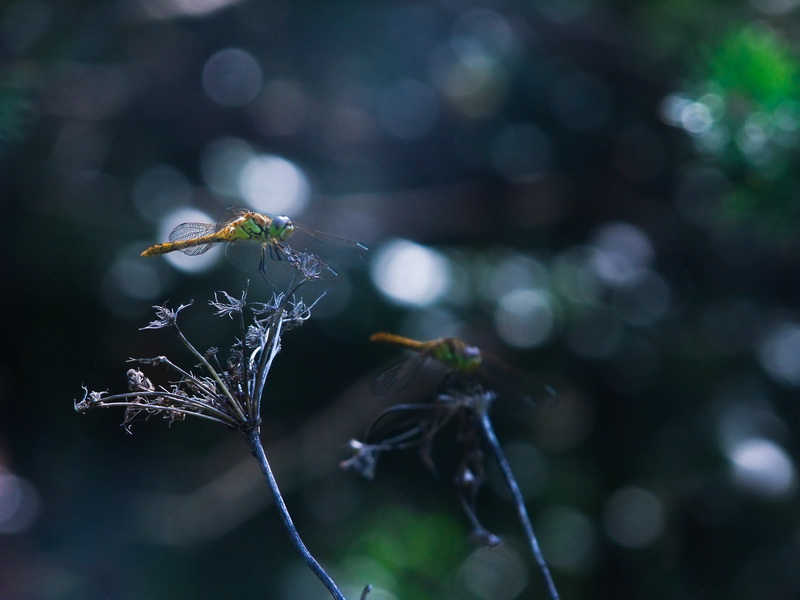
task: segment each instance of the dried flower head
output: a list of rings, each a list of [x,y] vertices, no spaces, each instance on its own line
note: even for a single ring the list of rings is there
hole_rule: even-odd
[[[340,467],[346,470],[350,470],[355,472],[366,479],[371,480],[374,478],[377,461],[381,451],[379,447],[372,445],[362,443],[352,438],[347,445],[351,453],[350,457],[340,462]]]
[[[474,380],[446,377],[434,401],[428,403],[398,404],[382,412],[373,423],[364,442],[352,440],[349,445],[351,456],[339,464],[342,468],[353,470],[368,479],[374,478],[378,457],[386,451],[416,448],[425,464],[433,470],[431,452],[434,438],[452,421],[456,424],[455,446],[459,457],[453,481],[458,492],[461,505],[472,526],[471,538],[480,545],[494,547],[501,543],[501,539],[482,525],[477,515],[476,499],[485,479],[483,444],[487,446],[498,464],[510,491],[534,558],[547,586],[550,600],[558,600],[559,596],[529,520],[521,493],[494,432],[488,413],[497,395]],[[383,423],[388,420],[392,421],[388,429]]]
[[[141,328],[142,330],[149,329],[157,329],[174,326],[176,323],[179,312],[185,308],[192,305],[194,301],[191,301],[186,305],[181,304],[177,309],[171,309],[166,306],[166,304],[153,307],[156,313],[156,319],[152,321],[146,326]]]
[[[248,303],[246,288],[238,299],[224,291],[217,292],[209,303],[217,317],[227,317],[238,323],[239,335],[229,347],[226,358],[220,358],[220,350],[214,346],[201,353],[183,333],[179,324],[178,314],[190,305],[181,305],[174,310],[164,305],[154,307],[157,317],[142,329],[173,328],[178,338],[199,363],[194,367],[198,372],[182,368],[165,356],[130,360],[139,366],[127,371],[128,392],[114,395],[84,389],[83,399],[74,403],[76,412],[85,412],[94,408],[118,406],[125,407],[124,428],[129,432],[133,421],[158,414],[172,422],[192,415],[218,422],[238,430],[245,436],[273,494],[276,506],[295,546],[309,567],[325,586],[335,600],[345,600],[343,593],[302,542],[284,502],[262,444],[260,433],[261,401],[268,374],[280,348],[282,333],[307,321],[316,302],[308,305],[294,295],[302,284],[320,277],[322,262],[314,255],[296,252],[276,242],[269,245],[270,250],[278,248],[297,272],[286,294],[275,294],[268,303]],[[139,367],[165,365],[173,380],[157,386]],[[257,227],[256,216],[270,223],[268,216],[247,212],[249,227]],[[269,284],[264,268],[265,251],[262,255],[261,274]],[[365,600],[371,587],[367,586],[360,597]],[[272,221],[280,220],[286,225],[288,217],[276,217]]]
[[[228,316],[232,318],[237,315],[242,315],[244,309],[247,304],[246,300],[247,290],[244,290],[240,299],[235,298],[225,291],[221,291],[214,294],[214,300],[208,303],[217,310],[216,316]],[[219,301],[219,295],[223,296],[223,300]]]
[[[258,427],[260,420],[260,402],[268,373],[280,347],[280,339],[283,332],[304,322],[311,316],[311,308],[300,299],[276,293],[269,303],[248,303],[246,289],[238,299],[225,291],[217,292],[209,303],[216,316],[238,319],[240,334],[229,348],[225,365],[220,363],[217,347],[200,352],[183,333],[179,324],[179,314],[193,303],[172,309],[164,305],[154,306],[156,318],[142,329],[173,328],[181,342],[199,362],[200,373],[182,368],[164,355],[130,360],[140,366],[166,366],[174,379],[163,385],[155,385],[140,368],[130,368],[127,373],[129,393],[115,394],[85,391],[84,397],[74,405],[80,413],[99,407],[123,406],[126,410],[123,424],[128,432],[133,421],[159,414],[171,422],[184,419],[188,414],[219,422],[242,431]]]

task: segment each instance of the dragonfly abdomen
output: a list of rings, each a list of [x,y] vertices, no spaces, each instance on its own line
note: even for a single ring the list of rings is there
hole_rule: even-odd
[[[188,255],[194,255],[201,254],[207,251],[214,243],[232,240],[232,237],[225,227],[223,230],[210,234],[186,240],[179,240],[155,245],[148,248],[140,255],[145,256],[154,256],[164,254],[175,251],[181,251]]]
[[[422,342],[394,334],[383,332],[377,332],[372,334],[369,338],[370,341],[395,345],[418,352],[425,349],[430,346],[431,342]]]

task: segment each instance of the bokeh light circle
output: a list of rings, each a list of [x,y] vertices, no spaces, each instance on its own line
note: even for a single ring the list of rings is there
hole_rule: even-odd
[[[513,346],[523,348],[536,346],[542,344],[548,337],[554,327],[555,317],[549,296],[545,293],[534,289],[519,289],[510,292],[500,299],[494,317],[496,330],[505,342]]]
[[[765,335],[758,348],[758,356],[763,367],[772,378],[778,382],[794,386],[800,385],[800,325],[787,321],[781,321],[773,326]]]
[[[34,523],[40,512],[40,503],[39,494],[32,484],[25,479],[4,470],[0,469],[0,533],[7,534],[14,534],[19,533],[27,529]]]
[[[239,107],[247,104],[255,98],[262,86],[262,75],[261,70],[256,60],[250,53],[238,48],[228,48],[220,51],[210,57],[203,67],[202,78],[203,89],[208,97],[217,104],[226,107]]]
[[[612,222],[601,226],[595,234],[593,244],[596,250],[592,258],[592,265],[599,277],[611,285],[618,285],[628,283],[640,275],[642,269],[648,267],[654,258],[655,252],[651,241],[644,231],[633,225],[622,222]]]
[[[511,600],[519,595],[528,583],[528,568],[526,563],[513,548],[505,544],[495,548],[481,548],[475,551],[464,563],[459,571],[459,577],[465,586],[475,598],[487,600]]]
[[[451,280],[451,267],[447,258],[439,252],[404,239],[396,239],[385,244],[377,250],[375,259],[371,266],[371,276],[376,286],[388,299],[399,304],[421,306],[432,304],[441,298],[449,289]]]
[[[189,203],[193,193],[191,185],[186,176],[177,169],[168,165],[158,165],[149,169],[137,178],[133,188],[133,200],[137,208],[144,217],[152,221],[158,221],[167,213]]]
[[[625,487],[615,492],[608,500],[604,510],[603,523],[606,531],[610,538],[620,545],[630,548],[641,548],[654,542],[662,532],[665,520],[663,507],[661,502],[653,493],[638,487]]]
[[[731,461],[733,481],[741,488],[765,498],[777,498],[785,495],[794,488],[796,480],[796,470],[792,461],[784,449],[771,440],[760,438],[749,438],[742,441],[730,449],[728,454]]]
[[[244,164],[240,173],[239,188],[242,196],[248,205],[257,211],[272,215],[285,214],[291,216],[302,212],[308,203],[311,191],[310,184],[306,175],[296,164],[282,157],[271,155],[259,155],[253,157]]]
[[[253,149],[246,141],[236,138],[222,138],[211,143],[205,148],[201,161],[201,170],[202,176],[208,187],[216,193],[230,197],[240,197],[240,178],[243,167],[256,155]]]
[[[218,244],[218,247],[213,247],[205,253],[193,256],[188,256],[182,252],[176,251],[162,255],[170,264],[179,270],[188,273],[200,273],[208,270],[218,263],[223,255],[221,247],[225,244]],[[159,229],[158,241],[162,242],[168,240],[170,234],[176,226],[184,222],[215,223],[222,214],[212,217],[204,212],[190,208],[182,208],[167,215],[163,220]],[[158,257],[152,257],[147,260],[158,260]]]
[[[593,522],[588,516],[572,507],[563,505],[556,505],[541,513],[537,527],[540,534],[541,544],[547,560],[550,565],[564,571],[575,573],[588,572],[593,566],[597,548],[597,536]]]

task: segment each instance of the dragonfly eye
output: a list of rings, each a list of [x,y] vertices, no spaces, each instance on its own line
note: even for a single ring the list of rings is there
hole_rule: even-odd
[[[294,226],[291,221],[287,216],[277,216],[272,219],[269,230],[270,236],[275,238],[279,241],[284,241],[290,237],[294,231]]]
[[[470,346],[465,346],[463,351],[464,357],[473,360],[481,358],[481,352],[479,348],[475,346]]]
[[[461,368],[465,371],[472,371],[480,366],[482,358],[480,349],[476,346],[464,345],[460,354]]]

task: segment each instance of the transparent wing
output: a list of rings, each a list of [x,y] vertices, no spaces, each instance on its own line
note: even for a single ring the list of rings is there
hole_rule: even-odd
[[[421,421],[426,418],[437,408],[435,404],[429,403],[420,404],[414,403],[412,404],[399,404],[388,408],[379,415],[370,426],[365,438],[367,442],[400,445],[417,443],[423,430],[420,426]]]
[[[185,254],[190,256],[194,256],[202,254],[209,250],[216,243],[206,243],[204,244],[199,244],[194,246],[190,246],[181,250]]]
[[[217,232],[227,225],[241,217],[247,211],[233,207],[228,207],[218,222],[214,224],[191,222],[183,223],[179,225],[169,234],[169,242],[180,241],[185,241],[204,236]]]
[[[229,224],[238,219],[250,211],[232,206],[228,206],[220,218],[214,226],[212,231],[217,231],[223,228],[224,226]]]
[[[475,378],[488,389],[495,391],[502,397],[520,401],[536,406],[553,405],[557,403],[557,396],[555,390],[529,374],[511,367],[493,356],[483,354],[480,368],[474,374]]]
[[[190,222],[180,224],[169,234],[169,242],[177,242],[188,241],[211,234],[217,231],[217,226],[205,223],[194,223]],[[214,243],[203,243],[182,248],[180,251],[187,255],[192,256],[202,254],[208,250]]]
[[[268,243],[231,243],[226,245],[226,255],[229,261],[242,271],[250,272],[257,267],[260,274],[272,285],[279,287],[284,283],[290,286],[291,279],[298,273],[295,269],[302,270],[302,265],[307,258],[306,253],[291,247],[285,242],[270,239]],[[327,273],[337,277],[337,272],[324,261],[319,259],[320,275],[324,277]],[[273,268],[272,264],[284,263],[285,268]],[[225,225],[219,225],[220,229]]]
[[[194,223],[190,222],[180,224],[170,233],[169,238],[170,242],[190,240],[196,238],[211,234],[217,231],[218,227],[216,225],[204,223]]]
[[[365,244],[313,229],[295,223],[295,232],[287,241],[287,245],[295,251],[312,253],[317,255],[325,264],[334,268],[338,266],[357,266],[370,263],[371,254]]]
[[[428,357],[428,353],[423,351],[417,353],[413,356],[391,367],[378,375],[373,384],[372,388],[375,393],[379,395],[388,395],[400,393],[406,389],[415,381]]]

